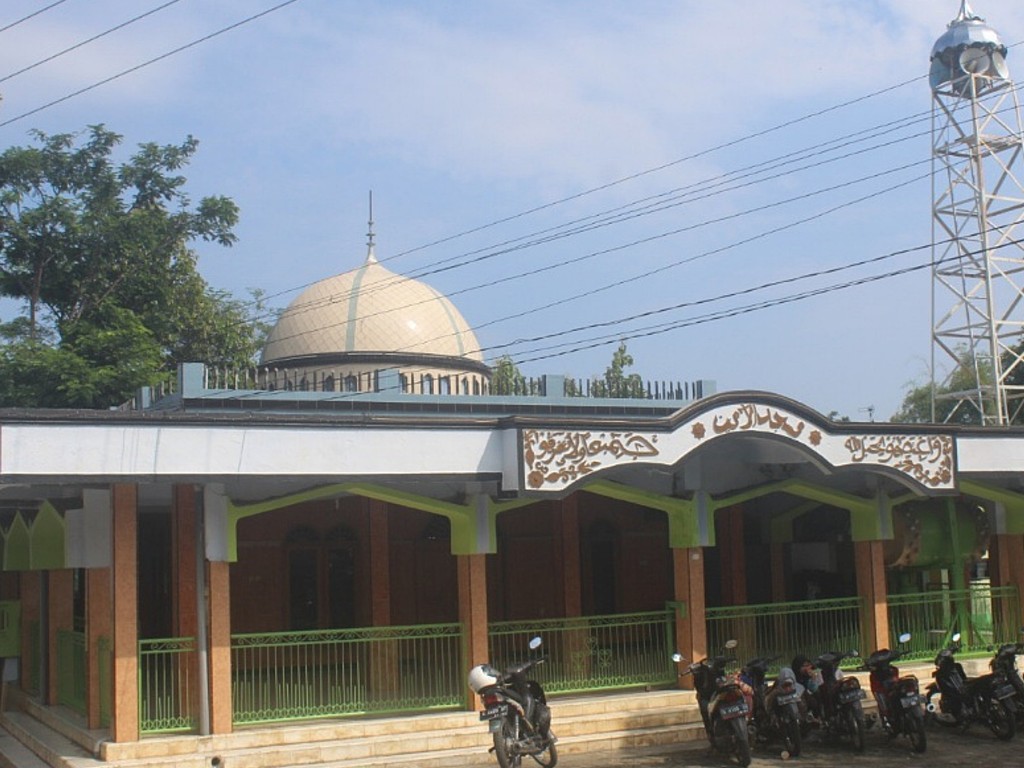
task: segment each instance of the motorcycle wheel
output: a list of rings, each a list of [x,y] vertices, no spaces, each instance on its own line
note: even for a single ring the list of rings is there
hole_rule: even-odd
[[[751,759],[751,751],[746,724],[746,720],[742,717],[738,717],[731,721],[733,733],[735,751],[739,765],[743,768],[750,765]]]
[[[545,749],[538,754],[532,756],[537,763],[544,768],[554,768],[558,760],[558,755],[556,746],[554,742],[554,733],[549,731],[550,742]]]
[[[865,745],[865,725],[863,713],[850,708],[845,712],[846,726],[851,737],[853,748],[859,753],[864,751]]]
[[[913,709],[907,715],[905,724],[907,729],[906,732],[911,742],[912,748],[915,753],[921,753],[925,752],[927,745],[925,726],[925,719],[920,709]]]
[[[1005,741],[1014,737],[1016,728],[1015,717],[1009,709],[1004,701],[1000,700],[990,702],[988,716],[988,725],[997,738]]]
[[[503,720],[501,729],[493,733],[494,753],[500,768],[521,768],[521,756],[515,748],[517,739],[514,718],[509,717]]]
[[[786,745],[791,757],[797,757],[801,754],[802,746],[802,733],[799,712],[794,704],[792,710],[787,712],[784,723]]]

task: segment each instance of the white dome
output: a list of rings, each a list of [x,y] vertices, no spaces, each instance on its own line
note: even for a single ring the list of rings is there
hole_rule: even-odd
[[[358,269],[322,280],[303,291],[281,315],[264,348],[261,364],[281,366],[339,362],[355,358],[366,361],[379,355],[382,365],[389,360],[429,357],[461,358],[478,371],[484,362],[475,334],[452,302],[425,283],[395,274],[378,263],[371,253],[365,264]]]

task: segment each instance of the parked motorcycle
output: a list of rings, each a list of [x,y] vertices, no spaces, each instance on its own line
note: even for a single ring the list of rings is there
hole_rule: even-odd
[[[795,757],[800,755],[802,747],[801,721],[796,681],[790,669],[784,668],[788,675],[781,673],[774,682],[767,681],[767,671],[770,665],[779,658],[758,657],[747,661],[742,671],[753,689],[753,711],[748,723],[748,739],[756,744],[765,744],[775,741],[781,742],[789,756]]]
[[[818,656],[814,663],[821,673],[822,681],[816,695],[820,704],[824,731],[827,735],[837,738],[848,738],[857,752],[862,752],[864,748],[865,719],[861,702],[866,696],[857,678],[853,676],[843,676],[839,669],[840,663],[847,658],[859,658],[859,652],[854,649],[847,651],[828,651]]]
[[[740,766],[746,767],[750,764],[751,756],[747,724],[749,708],[746,698],[735,676],[726,675],[725,666],[735,658],[727,653],[739,644],[734,640],[729,640],[723,649],[726,653],[689,664],[680,675],[693,674],[698,703],[706,733],[712,747],[719,751],[734,754]],[[686,661],[678,652],[671,657],[677,664]]]
[[[964,730],[976,722],[985,723],[1000,740],[1009,740],[1015,735],[1016,719],[1011,699],[1015,696],[1015,688],[1001,672],[995,672],[975,678],[969,678],[955,656],[960,647],[960,633],[955,633],[947,647],[942,649],[935,658],[936,670],[932,673],[936,681],[927,687],[927,708],[933,720],[939,724]]]
[[[485,709],[479,714],[482,721],[488,721],[494,744],[490,751],[494,753],[500,768],[520,768],[523,756],[530,756],[542,767],[553,768],[557,762],[556,736],[550,730],[551,715],[543,689],[537,681],[527,679],[527,674],[531,669],[547,660],[547,656],[538,656],[525,662],[509,667],[503,673],[488,664],[478,665],[471,669],[468,676],[469,686],[481,699]],[[529,643],[530,651],[537,651],[543,642],[536,636]]]
[[[890,736],[903,735],[908,737],[915,752],[923,753],[927,746],[924,715],[918,681],[915,675],[900,675],[894,662],[906,654],[903,650],[882,648],[873,653],[865,660],[865,668],[870,671],[871,689],[878,706],[878,716],[883,727]],[[912,638],[908,632],[899,636],[900,645],[905,645]]]
[[[1024,682],[1017,667],[1016,656],[1024,652],[1024,643],[1006,643],[999,647],[990,663],[990,667],[995,675],[1003,675],[1014,689],[1015,695],[1010,699],[1006,700],[1007,704],[1012,704],[1016,717],[1016,726],[1024,725]],[[1020,630],[1024,634],[1024,627]]]

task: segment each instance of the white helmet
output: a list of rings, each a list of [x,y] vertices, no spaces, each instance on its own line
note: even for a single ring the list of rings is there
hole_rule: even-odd
[[[484,689],[496,685],[499,679],[500,673],[488,664],[483,664],[473,667],[470,671],[468,677],[468,683],[470,687],[475,693],[479,693]]]

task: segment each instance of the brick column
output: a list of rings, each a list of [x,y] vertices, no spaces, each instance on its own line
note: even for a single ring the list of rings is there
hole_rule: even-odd
[[[371,499],[364,499],[364,507],[368,518],[369,540],[371,625],[375,627],[391,626],[390,551],[388,508],[387,502]],[[371,663],[371,689],[387,698],[393,697],[399,690],[399,652],[397,641],[385,641],[379,643]]]
[[[86,570],[87,691],[87,712],[88,728],[93,729],[101,728],[101,688],[104,684],[109,687],[110,680],[103,681],[100,676],[101,651],[100,644],[102,639],[105,644],[109,662],[112,622],[112,585],[110,568],[95,568]]]
[[[705,608],[704,559],[701,547],[673,549],[674,592],[675,600],[678,604],[675,621],[677,650],[690,661],[701,659],[707,657],[707,646]],[[692,677],[688,676],[679,679],[680,687],[693,688]]]
[[[137,559],[138,555],[137,516],[137,488],[133,485],[120,484],[112,486],[113,523],[112,529],[113,627],[112,652],[112,692],[111,737],[114,742],[130,742],[139,740],[139,696]]]
[[[42,574],[37,571],[23,571],[19,574],[20,583],[22,650],[20,669],[21,685],[23,691],[32,691],[33,664],[40,664],[42,648],[38,644],[41,640],[33,633],[40,627],[40,599]]]
[[[209,593],[209,614],[208,618],[209,664],[210,729],[212,734],[231,734],[233,717],[231,676],[231,624],[229,562],[207,562],[207,582]]]
[[[48,594],[49,598],[47,607],[48,617],[49,637],[45,640],[48,644],[48,689],[45,693],[44,700],[47,704],[54,705],[58,704],[58,685],[59,681],[58,668],[58,632],[72,630],[73,618],[73,573],[70,568],[48,571],[49,585]],[[65,670],[65,674],[70,674],[71,670]]]
[[[173,567],[171,595],[173,635],[177,637],[195,637],[198,630],[197,615],[196,516],[196,489],[192,484],[173,486],[171,526],[172,536],[171,554]]]
[[[578,494],[573,494],[560,501],[563,575],[564,615],[568,618],[579,617],[582,613],[582,599]]]
[[[1018,626],[1024,623],[1024,536],[1017,534],[996,534],[991,537],[990,544],[990,577],[992,586],[1016,586],[1018,593],[1017,616],[1012,619]]]
[[[722,600],[725,605],[736,606],[746,605],[747,600],[743,508],[738,505],[720,510],[716,515],[718,547],[721,553]]]
[[[865,656],[873,650],[890,646],[886,581],[883,554],[883,542],[879,540],[854,542],[858,596],[862,599],[861,617],[862,633],[866,646],[862,652]]]
[[[475,665],[489,661],[486,562],[484,554],[457,555],[459,611],[459,618],[465,634],[467,671]],[[479,699],[467,685],[467,709],[473,710],[479,707]]]

